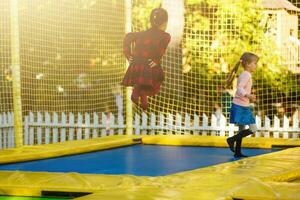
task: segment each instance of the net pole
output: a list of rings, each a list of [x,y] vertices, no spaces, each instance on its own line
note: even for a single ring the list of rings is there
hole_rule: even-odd
[[[131,87],[127,87],[126,90],[126,134],[128,135],[132,135],[133,133],[133,115],[132,104],[131,100],[132,88]],[[131,32],[131,28],[132,18],[131,14],[132,12],[132,4],[131,0],[125,0],[125,11],[126,15],[125,22],[125,31],[126,33]],[[129,64],[130,63],[126,62],[126,70],[127,68]]]
[[[13,88],[13,100],[14,122],[15,144],[16,147],[22,147],[23,145],[23,132],[22,115],[21,92],[21,88],[20,65],[20,58],[19,33],[18,10],[18,0],[11,0],[10,8],[11,10],[10,14],[11,26],[11,64]]]

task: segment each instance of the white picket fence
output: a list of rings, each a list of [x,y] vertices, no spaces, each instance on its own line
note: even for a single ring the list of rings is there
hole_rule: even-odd
[[[12,148],[15,146],[14,135],[14,120],[13,113],[11,112],[8,112],[0,114],[0,149],[11,148]]]
[[[111,112],[108,116],[104,113],[101,113],[101,121],[97,113],[90,114],[86,113],[83,115],[79,112],[76,117],[72,112],[67,115],[64,113],[59,114],[54,112],[52,115],[48,112],[44,113],[39,112],[35,113],[30,112],[28,116],[25,117],[24,128],[24,145],[42,144],[46,144],[60,142],[76,140],[88,139],[118,134],[124,134],[125,125],[124,123],[124,119],[122,115],[117,115],[117,120]]]
[[[125,134],[125,127],[124,118],[122,115],[114,116],[111,112],[110,114],[100,113],[101,119],[97,113],[90,114],[88,113],[83,114],[79,113],[76,116],[72,113],[43,113],[39,112],[35,113],[30,112],[28,116],[25,116],[24,125],[24,145],[46,144],[62,142],[69,140],[81,140],[107,136],[110,135],[121,135]],[[153,113],[149,115],[143,113],[140,115],[136,112],[133,126],[134,128],[134,134],[138,135],[177,134],[208,135],[219,136],[232,136],[238,129],[235,125],[229,124],[224,116],[217,117],[213,114],[210,118],[205,114],[201,117],[195,114],[191,117],[188,113],[182,116],[178,113],[174,115],[170,113],[165,114],[161,113],[157,116]],[[283,121],[274,115],[273,124],[266,115],[263,120],[257,115],[256,120],[258,130],[253,137],[282,138],[299,138],[300,132],[298,115],[294,115],[291,122],[285,115]],[[14,148],[14,132],[13,113],[9,112],[0,115],[0,148]]]
[[[136,135],[143,134],[149,134],[153,135],[159,133],[163,134],[165,133],[186,134],[201,135],[224,136],[230,136],[234,135],[234,132],[238,131],[238,127],[232,124],[228,123],[226,118],[221,114],[219,118],[214,115],[211,115],[210,120],[207,115],[203,114],[202,119],[200,124],[200,117],[195,114],[192,121],[190,115],[186,114],[184,118],[178,113],[175,116],[169,113],[165,115],[161,113],[157,119],[156,115],[152,113],[148,116],[147,114],[143,113],[141,117],[137,114],[135,116],[135,122],[134,126]],[[261,137],[286,138],[298,138],[300,134],[299,122],[298,115],[294,115],[291,126],[289,119],[284,115],[283,123],[277,116],[274,116],[274,121],[272,125],[270,120],[266,115],[264,118],[264,124],[260,116],[256,116],[256,122],[258,130],[253,137]]]

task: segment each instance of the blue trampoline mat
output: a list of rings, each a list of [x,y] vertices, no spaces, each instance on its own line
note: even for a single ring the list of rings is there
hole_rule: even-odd
[[[175,173],[209,166],[227,162],[235,161],[233,154],[228,148],[206,147],[169,146],[147,145],[135,145],[125,147],[106,150],[82,154],[56,158],[19,163],[0,165],[0,170],[11,170],[49,172],[73,172],[93,174],[130,174],[140,176],[158,176],[171,174]],[[278,150],[270,149],[247,149],[245,148],[241,151],[248,156],[254,156],[272,152]]]

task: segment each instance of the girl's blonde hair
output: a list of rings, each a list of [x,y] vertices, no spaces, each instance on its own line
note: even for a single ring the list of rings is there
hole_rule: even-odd
[[[240,60],[236,63],[234,67],[228,75],[226,79],[225,88],[229,88],[231,86],[234,79],[235,75],[237,72],[241,63],[244,68],[247,64],[249,64],[254,61],[258,61],[259,57],[256,55],[250,52],[245,52],[245,54],[244,52],[240,58]]]

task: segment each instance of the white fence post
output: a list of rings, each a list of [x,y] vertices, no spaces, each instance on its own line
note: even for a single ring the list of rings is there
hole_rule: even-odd
[[[29,114],[29,124],[31,125],[29,129],[29,145],[34,145],[34,126],[32,126],[34,123],[34,115],[31,111]]]
[[[29,141],[29,116],[25,116],[24,123],[24,145],[28,145]],[[0,120],[0,124],[2,124],[1,118]],[[0,131],[0,135],[1,137],[1,133]],[[2,116],[1,114],[0,117]],[[0,130],[1,132],[1,128]]]
[[[292,137],[294,138],[298,138],[299,136],[299,131],[300,133],[299,126],[299,122],[298,115],[299,117],[298,112],[300,111],[297,111],[293,117],[293,132],[294,130],[293,135]],[[298,134],[297,132],[298,130]]]
[[[11,139],[10,142],[10,148],[16,147],[15,146],[15,142],[14,127],[14,116],[13,112],[9,112],[9,121],[8,119],[9,125],[9,134]]]
[[[177,134],[177,131],[180,131],[182,126],[182,116],[178,113],[176,113],[175,122],[175,129]]]
[[[283,125],[283,129],[284,133],[283,131],[283,137],[284,139],[288,139],[289,137],[289,132],[288,132],[290,127],[289,126],[289,120],[284,114]]]
[[[101,133],[101,137],[103,137],[107,135],[106,131],[108,130],[107,118],[105,113],[103,112],[102,111],[101,118],[101,123],[102,121],[101,128],[102,126]]]
[[[69,115],[69,129],[68,140],[72,141],[74,140],[75,128],[76,124],[75,126],[75,118],[74,114],[70,112]]]
[[[261,118],[261,117],[257,115],[256,116],[256,124],[258,131],[256,131],[255,136],[256,137],[260,137],[260,135],[261,135],[259,131],[261,128],[261,123],[262,125]]]
[[[167,118],[167,125],[169,132],[168,130],[169,134],[172,133],[174,127],[173,123],[174,123],[173,115],[170,113],[168,113]]]
[[[200,127],[199,122],[199,116],[196,114],[194,114],[194,119],[193,124],[194,122],[193,126],[194,132],[195,135],[199,135],[200,131],[199,132]]]
[[[2,141],[3,138],[3,134],[2,136],[3,130],[2,132],[3,128],[3,114],[0,114],[0,149],[3,149],[4,148],[3,139]]]
[[[99,118],[97,114],[97,113],[94,112],[93,115],[93,131],[92,135],[94,136],[92,136],[94,139],[98,137],[98,132],[99,122]]]
[[[135,129],[135,133],[136,135],[140,135],[140,117],[138,113],[135,113],[135,127],[134,125]]]
[[[162,131],[161,133],[162,135],[165,128],[165,117],[163,113],[160,113],[159,122],[160,131],[161,129]]]
[[[115,118],[113,114],[111,113],[109,113],[109,122],[108,120],[109,128],[109,135],[114,135],[115,120]]]
[[[265,117],[265,122],[264,126],[265,132],[264,133],[264,137],[269,138],[270,136],[270,132],[269,131],[271,127],[270,125],[271,123],[270,124],[270,120],[266,115]]]
[[[87,113],[85,113],[85,124],[84,122],[85,126],[84,135],[84,139],[90,139],[90,115]]]
[[[208,118],[203,112],[202,130],[204,131],[202,131],[202,135],[206,136],[207,135],[207,131],[205,130],[209,130],[208,123]]]
[[[154,113],[151,113],[150,116],[150,127],[151,131],[150,129],[150,135],[155,135],[156,127],[156,117]]]
[[[217,124],[217,118],[213,113],[211,116],[211,131],[212,129],[211,134],[212,136],[216,136]]]
[[[63,112],[62,111],[61,117],[61,121],[60,136],[60,140],[61,142],[65,142],[66,140],[66,132],[67,118],[65,113]]]
[[[221,113],[220,120],[220,125],[219,123],[220,131],[220,136],[225,136],[225,130],[224,129],[226,128],[227,120],[226,122],[226,117],[222,114]]]
[[[186,113],[185,116],[185,123],[184,128],[190,135],[191,133],[191,122],[190,115]]]
[[[279,131],[278,131],[280,128],[280,121],[276,115],[274,115],[274,128],[273,137],[276,138],[280,138],[279,133]]]
[[[76,140],[82,140],[82,130],[83,122],[83,118],[81,113],[78,113],[77,120],[77,129],[76,136]]]
[[[51,117],[49,113],[47,111],[45,114],[45,122],[46,126],[45,131],[45,144],[49,144],[51,140],[50,132],[50,128],[49,127],[51,124]]]
[[[53,133],[53,143],[57,143],[58,141],[58,128],[59,124],[58,119],[58,115],[55,111],[53,114],[53,124],[54,128],[52,129]]]
[[[3,136],[4,146],[6,148],[8,148],[8,127],[7,129],[8,126],[7,113],[4,113],[4,118],[3,123],[5,127],[4,130],[4,138]]]
[[[228,136],[231,137],[233,136],[235,132],[235,128],[234,124],[229,123],[229,127],[228,125],[229,129]]]
[[[118,119],[117,122],[119,130],[118,128],[118,135],[123,135],[124,133],[124,127],[123,129],[124,125],[124,119],[122,113],[123,112],[118,112],[118,117],[117,115]]]
[[[42,144],[42,128],[41,126],[37,126],[37,144],[40,144],[38,145]],[[39,112],[37,112],[37,124],[42,124],[43,122],[43,117],[41,113]]]
[[[142,128],[142,134],[147,134],[147,126],[148,118],[147,114],[143,112],[142,115],[142,125],[141,130]]]

